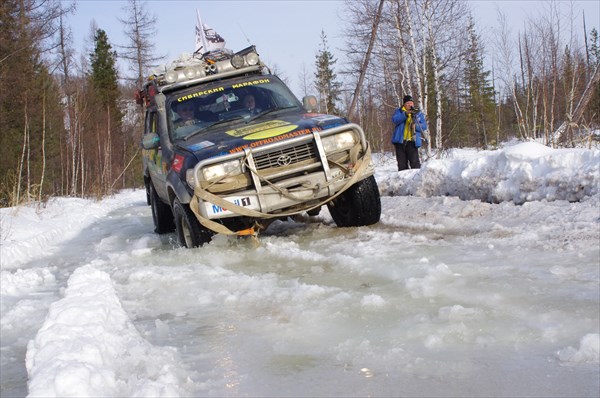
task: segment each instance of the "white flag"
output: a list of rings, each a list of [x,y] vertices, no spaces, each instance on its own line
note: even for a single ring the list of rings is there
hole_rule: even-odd
[[[198,8],[197,11],[197,15],[195,48],[195,53],[200,53],[200,54],[212,51],[223,49],[225,45],[225,40],[213,29],[207,25],[202,23],[201,17]]]

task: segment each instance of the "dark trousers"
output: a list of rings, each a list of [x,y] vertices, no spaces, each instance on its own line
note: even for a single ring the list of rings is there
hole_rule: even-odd
[[[398,167],[398,171],[404,170],[409,168],[414,169],[420,168],[420,163],[418,149],[416,146],[414,141],[405,141],[401,144],[394,144],[395,148],[396,155]]]

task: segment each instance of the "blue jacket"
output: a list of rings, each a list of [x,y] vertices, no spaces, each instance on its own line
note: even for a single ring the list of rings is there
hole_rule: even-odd
[[[404,139],[404,133],[407,116],[405,112],[401,108],[397,108],[392,117],[392,122],[396,125],[394,131],[392,135],[392,144],[402,144]],[[415,145],[418,149],[422,144],[422,132],[427,130],[427,125],[423,114],[421,112],[412,115],[415,123]]]

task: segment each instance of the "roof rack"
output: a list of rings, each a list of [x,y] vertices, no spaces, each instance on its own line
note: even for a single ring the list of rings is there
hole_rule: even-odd
[[[235,53],[230,50],[226,49],[208,52],[201,55],[195,54],[183,54],[177,59],[157,69],[149,76],[147,84],[156,84],[160,91],[165,91],[202,82],[240,75],[255,72],[260,72],[266,67],[261,61],[254,45],[253,45]]]

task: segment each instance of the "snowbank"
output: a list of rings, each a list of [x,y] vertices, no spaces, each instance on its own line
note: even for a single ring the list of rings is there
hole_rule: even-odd
[[[29,393],[30,397],[155,396],[176,396],[185,395],[186,374],[178,367],[176,352],[166,347],[156,348],[141,337],[121,306],[108,275],[88,265],[76,270],[69,279],[64,298],[52,304],[44,324],[33,341],[29,343],[27,350],[26,365],[29,376]]]
[[[108,197],[101,201],[96,201],[77,198],[53,198],[41,207],[36,204],[17,207],[0,209],[0,228],[1,232],[0,241],[0,259],[2,259],[2,270],[13,269],[31,260],[49,255],[57,250],[57,245],[76,237],[85,229],[109,216],[112,211],[123,206],[123,196],[118,199]],[[134,190],[126,190],[120,193],[130,200],[133,205],[140,195]]]
[[[464,200],[480,200],[491,203],[510,202],[521,204],[525,202],[545,200],[549,201],[564,200],[575,202],[599,193],[600,173],[600,151],[583,149],[554,149],[532,142],[528,142],[509,146],[495,151],[468,152],[456,150],[450,151],[446,159],[432,159],[424,163],[420,170],[406,170],[393,175],[378,176],[377,180],[383,196],[394,196],[413,195],[425,197],[436,196],[456,196]]]

